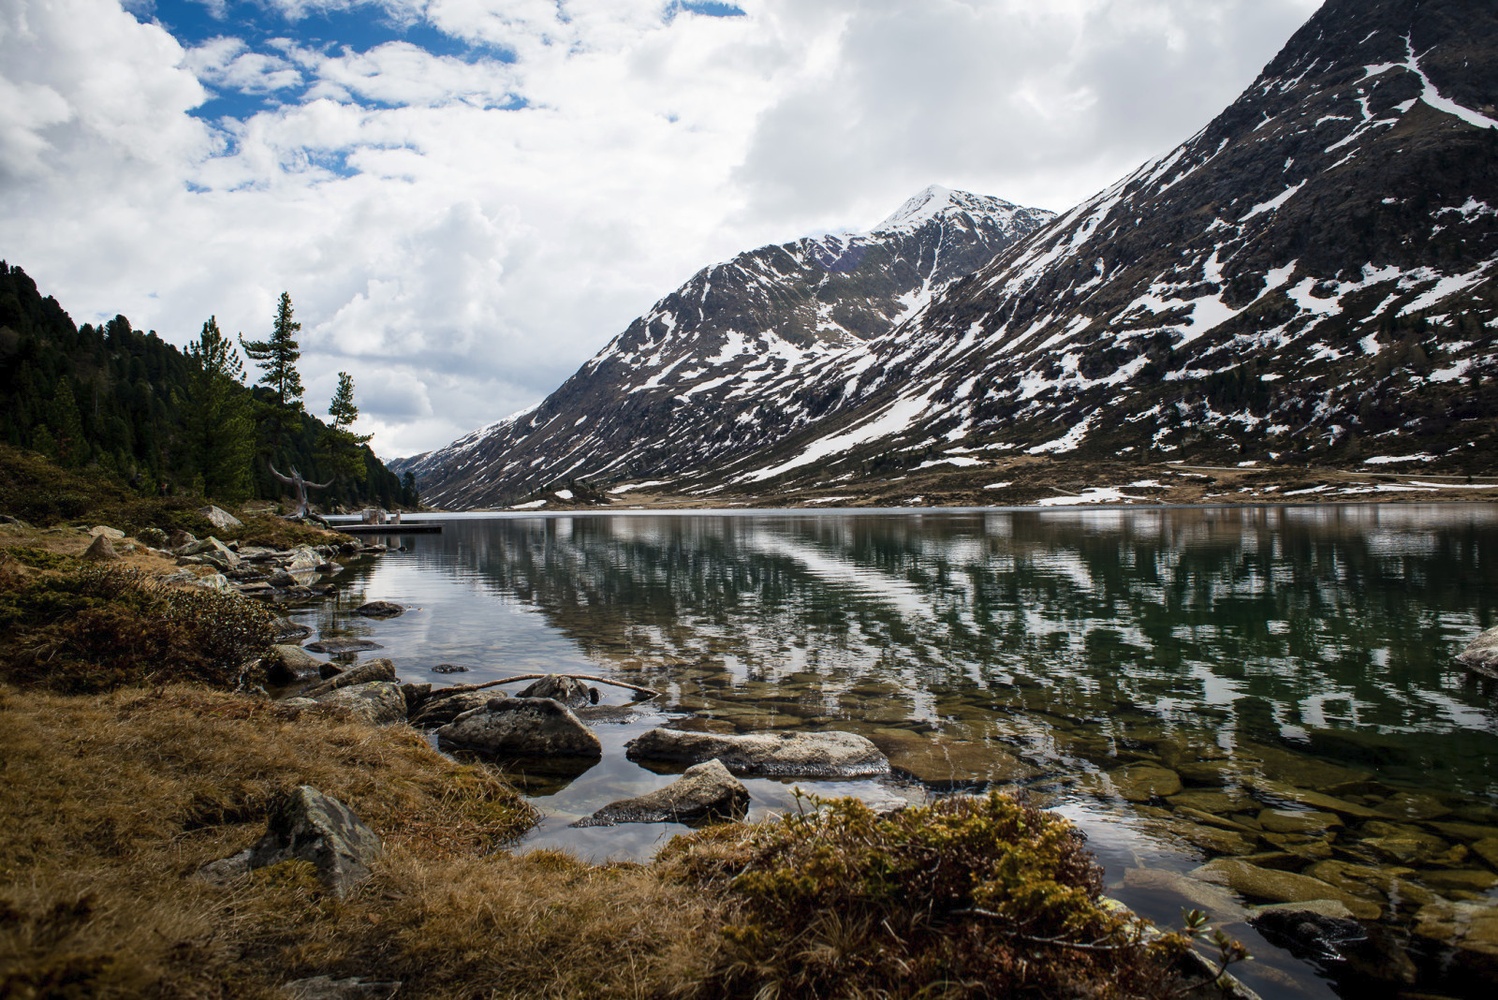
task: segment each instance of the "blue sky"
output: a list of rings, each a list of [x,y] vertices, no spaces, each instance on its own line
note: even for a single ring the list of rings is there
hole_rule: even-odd
[[[754,247],[820,231],[867,228],[931,183],[1062,211],[1190,135],[1243,90],[1320,0],[502,0],[124,0],[5,0],[0,18],[0,256],[23,267],[81,323],[119,314],[184,346],[212,314],[226,332],[265,335],[280,292],[290,292],[302,325],[303,374],[313,410],[333,395],[339,370],[354,375],[363,430],[386,457],[428,450],[540,400],[640,314],[702,267]]]

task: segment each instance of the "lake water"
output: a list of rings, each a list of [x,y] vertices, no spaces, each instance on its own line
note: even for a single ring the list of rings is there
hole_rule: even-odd
[[[1152,919],[1178,926],[1181,907],[1224,899],[1181,875],[1217,856],[1247,856],[1258,866],[1336,880],[1383,908],[1382,934],[1353,962],[1294,957],[1240,922],[1229,927],[1257,956],[1242,976],[1265,996],[1349,996],[1411,968],[1386,957],[1406,954],[1433,968],[1441,947],[1411,931],[1420,904],[1444,899],[1495,907],[1494,877],[1473,846],[1498,834],[1498,703],[1452,662],[1453,653],[1498,617],[1498,507],[1454,504],[1238,508],[629,514],[450,518],[441,534],[390,536],[408,550],[351,567],[337,579],[343,596],[296,614],[324,634],[363,636],[380,643],[405,680],[463,684],[534,672],[583,672],[653,687],[666,695],[627,722],[597,724],[605,759],[570,781],[527,781],[547,819],[526,843],[566,847],[590,858],[644,858],[682,828],[665,824],[576,829],[567,825],[607,803],[670,783],[623,758],[623,744],[645,730],[688,716],[724,731],[843,729],[869,736],[900,771],[887,781],[796,783],[817,794],[917,801],[956,790],[1018,786],[1078,822],[1106,869],[1109,891]],[[793,807],[792,784],[754,780],[752,816]],[[402,618],[367,622],[348,611],[375,598],[411,606]],[[1465,989],[1422,968],[1420,988]],[[625,704],[628,693],[603,687],[605,700]],[[437,664],[466,665],[464,674],[434,673]]]

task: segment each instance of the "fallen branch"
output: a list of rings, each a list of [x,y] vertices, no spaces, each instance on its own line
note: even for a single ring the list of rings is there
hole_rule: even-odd
[[[432,692],[431,698],[438,698],[481,690],[515,682],[537,680],[553,675],[538,673],[531,673],[475,684],[450,686]],[[567,673],[555,675],[584,681],[615,686],[629,690],[640,696],[635,700],[647,700],[661,696],[661,693],[655,690],[621,681],[589,675]]]

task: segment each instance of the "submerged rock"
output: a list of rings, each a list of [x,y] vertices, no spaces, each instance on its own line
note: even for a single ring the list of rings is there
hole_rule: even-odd
[[[378,649],[383,648],[381,645],[370,640],[353,638],[329,638],[308,644],[306,648],[312,651],[332,655],[338,655]]]
[[[1342,903],[1352,915],[1360,919],[1377,920],[1383,910],[1377,904],[1314,878],[1289,872],[1259,867],[1242,860],[1219,858],[1188,873],[1192,877],[1230,888],[1246,898],[1274,902],[1304,902],[1318,900],[1332,900]]]
[[[1173,796],[1182,792],[1183,788],[1180,777],[1176,772],[1155,764],[1144,763],[1129,765],[1112,772],[1108,775],[1121,796],[1128,801],[1138,803],[1147,802],[1152,799]]]
[[[734,774],[788,777],[863,777],[889,773],[889,762],[871,741],[855,734],[836,731],[808,733],[779,732],[725,735],[656,728],[638,737],[625,746],[629,760],[694,764],[717,758]]]
[[[545,757],[549,756],[599,758],[603,755],[598,737],[580,721],[567,707],[551,699],[533,698],[491,698],[483,707],[464,713],[437,731],[439,747],[446,749],[468,749],[498,756]]]
[[[1483,676],[1498,679],[1498,626],[1483,632],[1470,642],[1461,653],[1457,654],[1456,659],[1468,669]]]
[[[1498,908],[1489,903],[1441,901],[1422,907],[1416,914],[1413,934],[1436,945],[1454,948],[1456,962],[1471,974],[1478,976],[1498,976]]]
[[[403,615],[407,609],[403,606],[389,601],[373,601],[356,608],[354,612],[362,616],[380,619],[387,619]]]
[[[748,790],[717,759],[689,767],[681,778],[667,786],[645,795],[612,803],[572,825],[580,827],[610,826],[622,823],[645,823],[674,822],[692,825],[714,821],[739,820],[747,813],[750,797]]]
[[[993,782],[1000,783],[1024,782],[1042,773],[999,745],[983,740],[963,741],[931,736],[891,727],[878,730],[872,734],[873,741],[887,756],[891,767],[912,777],[930,787],[941,788]]]
[[[337,897],[342,898],[350,888],[369,874],[369,866],[382,852],[381,839],[361,821],[347,805],[304,784],[281,799],[273,809],[268,821],[266,833],[256,845],[231,857],[207,865],[200,873],[211,880],[234,877],[256,869],[289,860],[307,861],[315,867],[321,880]]]
[[[599,703],[599,694],[596,688],[592,688],[580,679],[555,674],[551,674],[537,680],[516,694],[515,698],[548,698],[573,709]]]

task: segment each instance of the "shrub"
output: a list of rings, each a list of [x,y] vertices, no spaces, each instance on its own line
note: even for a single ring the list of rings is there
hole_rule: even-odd
[[[1143,924],[1110,908],[1101,898],[1101,873],[1069,821],[997,792],[984,798],[955,797],[881,816],[854,799],[838,800],[774,823],[721,827],[679,838],[664,850],[660,859],[679,879],[724,893],[739,904],[737,917],[722,931],[727,944],[717,978],[723,994],[753,996],[880,996],[1147,995],[1168,990],[1173,978],[1165,972],[1185,944],[1178,935],[1149,941]]]

